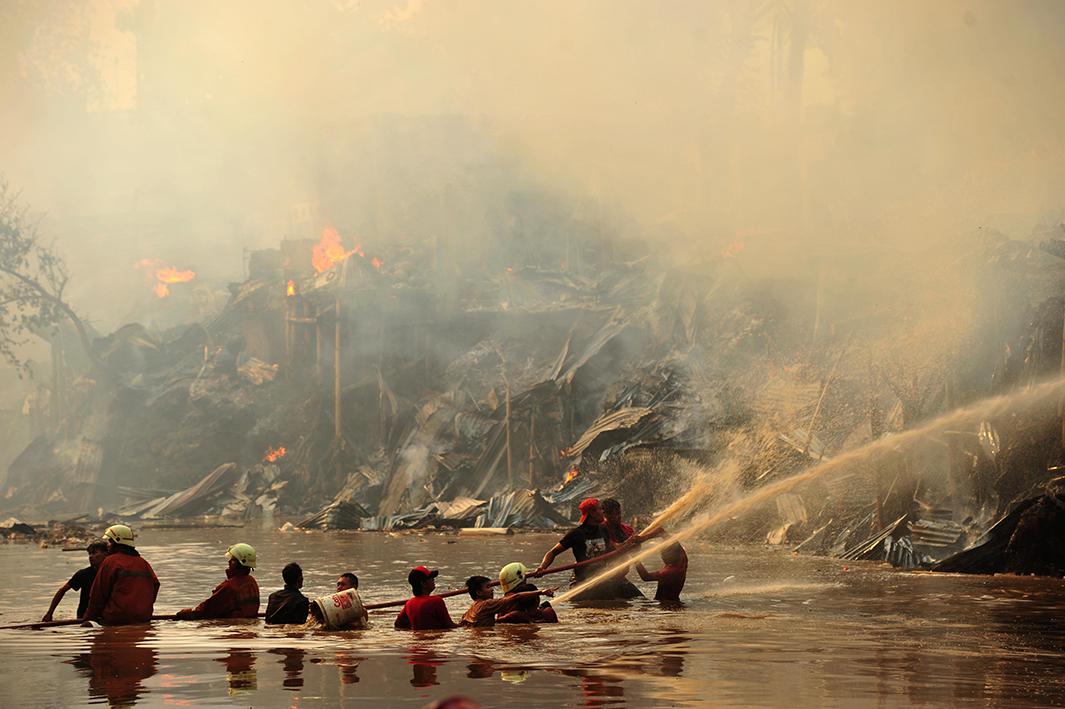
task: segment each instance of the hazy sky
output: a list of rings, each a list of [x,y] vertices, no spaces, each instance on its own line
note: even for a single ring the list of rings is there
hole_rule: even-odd
[[[741,238],[766,255],[809,244],[886,243],[909,249],[984,224],[1022,230],[1042,219],[1060,218],[1065,184],[1065,42],[1061,41],[1065,4],[1059,2],[735,0],[717,2],[354,0],[307,2],[158,2],[139,0],[43,3],[9,0],[0,7],[0,129],[5,137],[0,170],[46,216],[43,227],[72,262],[72,297],[102,323],[122,318],[114,299],[147,291],[132,262],[155,257],[215,279],[240,278],[243,249],[272,246],[287,233],[298,235],[328,223],[364,231],[361,241],[416,240],[443,229],[486,239],[510,189],[536,184],[595,214],[611,214],[687,259],[712,255]]]

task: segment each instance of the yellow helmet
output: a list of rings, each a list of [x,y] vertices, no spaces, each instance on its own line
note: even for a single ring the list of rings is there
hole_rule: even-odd
[[[253,547],[245,543],[239,543],[230,547],[227,551],[226,555],[227,559],[231,558],[236,560],[242,565],[251,568],[256,567],[256,553]]]
[[[501,569],[499,575],[499,580],[504,593],[508,592],[513,588],[524,582],[528,571],[527,567],[523,564],[519,562],[512,562]]]
[[[134,534],[131,528],[122,524],[117,524],[111,526],[106,529],[103,535],[103,539],[111,541],[116,544],[120,544],[131,547],[135,547],[134,540]]]

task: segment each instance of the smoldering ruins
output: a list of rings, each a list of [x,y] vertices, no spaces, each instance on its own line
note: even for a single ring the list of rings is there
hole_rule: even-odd
[[[754,12],[735,2],[633,40],[650,9],[629,7],[600,30],[605,58],[635,40],[644,53],[609,71],[598,61],[576,61],[571,40],[555,38],[577,73],[503,58],[527,93],[494,83],[478,71],[484,58],[461,51],[473,30],[441,10],[420,7],[320,8],[293,23],[308,31],[287,45],[306,62],[281,65],[268,87],[211,32],[201,30],[205,56],[184,55],[165,39],[176,10],[146,2],[136,10],[101,10],[120,76],[55,87],[36,74],[56,35],[42,30],[16,44],[22,69],[12,91],[34,96],[56,123],[25,130],[29,147],[54,147],[57,134],[74,125],[107,146],[57,160],[47,179],[31,176],[29,148],[15,159],[6,177],[32,209],[44,202],[38,239],[66,231],[53,247],[70,272],[68,303],[91,331],[84,339],[68,317],[31,328],[18,354],[26,380],[12,384],[0,428],[8,449],[0,500],[12,536],[22,521],[264,524],[367,531],[563,527],[583,497],[618,497],[629,516],[650,518],[726,457],[741,463],[717,494],[738,495],[985,397],[1012,393],[1063,373],[1065,261],[1057,84],[1062,55],[1040,22],[947,2],[915,25],[914,12],[796,4],[789,13]],[[713,532],[723,540],[767,543],[811,553],[962,571],[1065,573],[1048,540],[1061,525],[1062,413],[1016,411],[871,461],[845,477],[780,496],[770,506]],[[324,28],[352,22],[377,58],[400,53],[414,70],[393,78],[399,99]],[[437,66],[418,44],[427,35],[454,49],[453,66]],[[255,25],[245,50],[257,58],[280,29]],[[80,28],[24,11],[13,26]],[[468,78],[450,93],[423,77],[435,70]],[[201,71],[195,80],[173,69],[176,58]],[[1017,50],[988,58],[990,38]],[[987,81],[1009,99],[987,105]],[[133,90],[120,70],[134,61]]]

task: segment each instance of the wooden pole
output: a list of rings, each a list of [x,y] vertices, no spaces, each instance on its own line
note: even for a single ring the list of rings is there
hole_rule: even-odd
[[[1059,415],[1061,418],[1061,447],[1065,451],[1065,397],[1064,395],[1059,405]],[[1062,376],[1065,376],[1065,317],[1063,317],[1062,348],[1060,370]]]
[[[286,296],[284,312],[284,338],[285,354],[286,376],[292,365],[292,325],[291,321],[293,304],[293,296]]]
[[[530,488],[535,488],[535,468],[534,464],[535,454],[536,416],[537,413],[535,409],[530,414],[529,434],[528,457],[528,476]]]
[[[508,380],[504,376],[505,396],[505,431],[508,486],[513,488],[513,467],[511,437],[511,394]]]
[[[379,446],[383,449],[385,445],[386,432],[385,431],[384,398],[383,358],[385,349],[385,330],[384,321],[382,321],[379,327],[377,369],[378,378],[377,437]]]
[[[346,260],[339,265],[340,271],[337,294],[335,300],[335,332],[334,365],[334,436],[338,442],[342,436],[342,371],[341,367],[342,347],[342,317],[341,298],[346,279],[346,268],[347,262]]]
[[[320,306],[316,304],[314,309],[315,329],[314,338],[315,336],[315,377],[320,387],[323,378],[322,373],[322,349],[321,314],[321,310]]]

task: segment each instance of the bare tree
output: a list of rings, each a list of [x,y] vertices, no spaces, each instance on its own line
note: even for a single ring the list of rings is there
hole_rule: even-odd
[[[46,336],[67,319],[75,329],[87,357],[101,370],[107,369],[94,351],[87,329],[82,321],[64,299],[64,290],[68,281],[68,274],[62,260],[52,248],[40,242],[36,221],[31,217],[28,207],[20,202],[20,193],[13,190],[5,179],[0,178],[0,358],[23,371],[28,364],[19,357],[18,348],[26,342],[28,335]]]

